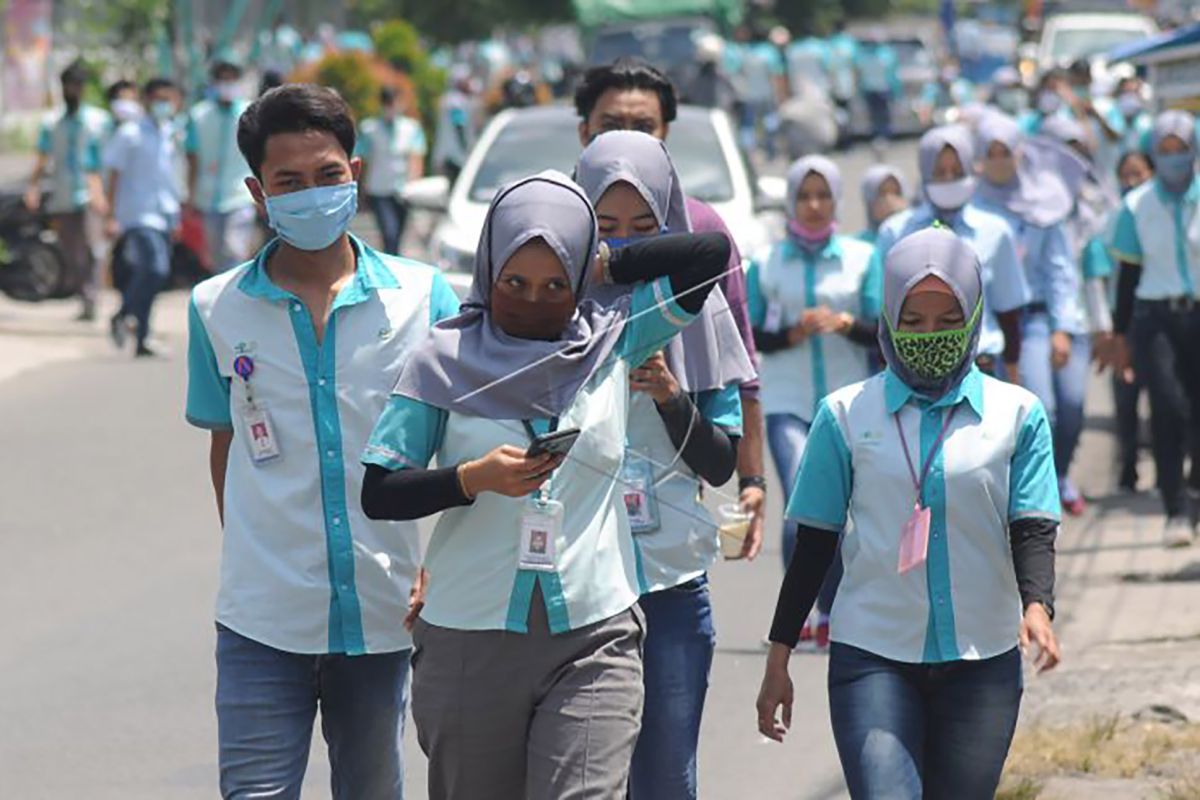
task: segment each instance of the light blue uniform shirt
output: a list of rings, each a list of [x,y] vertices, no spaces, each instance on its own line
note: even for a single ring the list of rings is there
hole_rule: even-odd
[[[849,237],[836,236],[818,253],[810,253],[789,238],[777,244],[765,256],[754,259],[747,273],[748,308],[752,327],[773,332],[785,330],[799,322],[805,311],[821,306],[862,319],[878,319],[882,302],[882,268],[878,253],[868,244]],[[838,334],[810,336],[796,346],[759,355],[762,406],[764,414],[790,414],[811,422],[819,401],[830,391],[866,378],[871,370],[867,349]]]
[[[213,100],[204,100],[195,105],[189,115],[185,143],[186,152],[197,158],[197,182],[193,201],[198,210],[207,213],[229,213],[253,205],[253,199],[245,185],[245,179],[252,174],[238,147],[236,138],[238,121],[248,104],[241,100],[225,106]]]
[[[456,314],[460,303],[436,268],[377,252],[352,237],[358,260],[355,275],[335,297],[322,341],[318,342],[309,312],[301,301],[272,282],[265,267],[279,240],[269,243],[255,260],[203,282],[194,289],[189,315],[187,419],[200,428],[233,431],[225,482],[223,543],[216,617],[220,623],[253,640],[285,652],[355,654],[399,651],[412,645],[401,623],[420,562],[416,523],[376,521],[366,518],[359,501],[364,471],[358,458],[413,347],[424,339],[432,322]],[[234,363],[239,356],[251,357],[254,368],[248,383],[254,402],[268,411],[281,455],[259,464],[252,459],[246,433],[247,382],[235,374]]]
[[[365,162],[366,176],[364,190],[369,196],[382,197],[398,196],[409,180],[410,159],[414,156],[424,156],[427,150],[426,136],[418,120],[403,116],[399,116],[394,119],[370,118],[361,123],[357,150]]]
[[[822,404],[813,424],[786,511],[788,519],[835,534],[846,531],[840,547],[845,570],[831,614],[831,638],[895,661],[918,663],[987,659],[1015,648],[1023,611],[1011,554],[1009,524],[1024,517],[1058,520],[1060,506],[1050,427],[1041,403],[1026,389],[985,376],[975,367],[962,382],[934,403],[916,395],[890,370],[831,394]],[[929,456],[951,408],[957,408],[921,492],[920,501],[932,514],[926,562],[901,575],[898,571],[900,534],[917,498],[895,421],[903,426],[915,469],[919,470]]]
[[[960,212],[945,220],[954,232],[972,245],[981,261],[983,278],[984,300],[982,327],[978,350],[979,354],[997,357],[1004,351],[1004,335],[994,315],[1018,309],[1030,303],[1030,292],[1011,229],[1002,217],[969,203]],[[931,226],[936,219],[928,203],[897,213],[884,222],[880,228],[877,243],[880,259],[884,263],[892,246],[905,236]]]
[[[1084,333],[1086,328],[1083,309],[1080,303],[1080,286],[1079,273],[1064,224],[1045,227],[1032,225],[1008,209],[977,200],[980,208],[1000,216],[1010,225],[1029,290],[1031,303],[1045,305],[1053,330],[1076,334]]]
[[[1181,297],[1196,297],[1200,281],[1200,176],[1196,176],[1185,194],[1175,195],[1167,191],[1156,177],[1126,195],[1117,216],[1111,247],[1113,257],[1118,260],[1142,265],[1142,272],[1136,293],[1137,299],[1158,300]]]
[[[51,213],[65,213],[83,210],[90,201],[86,175],[100,172],[103,146],[108,133],[111,119],[107,112],[86,104],[81,104],[74,115],[62,110],[44,118],[39,131],[37,151],[50,159],[52,169],[49,197],[45,209]]]
[[[887,45],[865,45],[858,48],[855,61],[858,75],[858,85],[863,92],[882,93],[899,96],[901,88],[898,72],[898,60],[894,49]]]
[[[560,633],[609,618],[631,607],[641,592],[638,561],[618,479],[625,452],[630,395],[628,384],[630,365],[638,365],[695,318],[675,304],[667,277],[634,289],[631,310],[613,357],[598,369],[560,419],[560,429],[579,427],[582,431],[565,462],[553,474],[547,484],[551,498],[563,503],[564,515],[553,572],[520,568],[521,519],[531,501],[482,491],[469,506],[444,510],[435,527],[424,562],[431,579],[422,618],[430,624],[460,630],[504,630],[525,633],[535,584],[542,590],[551,632]],[[464,415],[401,396],[392,396],[362,454],[363,462],[388,469],[425,468],[435,456],[442,467],[483,456],[500,445],[527,446],[529,439],[521,420],[498,420]],[[548,431],[549,419],[529,421],[538,434]]]
[[[861,47],[855,38],[846,33],[837,33],[828,40],[828,54],[827,68],[834,98],[841,101],[848,101],[853,98],[857,91],[857,82],[856,67]]]
[[[176,129],[172,123],[159,124],[149,115],[120,125],[108,144],[105,154],[105,167],[118,175],[114,214],[123,231],[140,226],[166,232],[172,230],[179,214],[181,193],[178,181],[180,161]]]

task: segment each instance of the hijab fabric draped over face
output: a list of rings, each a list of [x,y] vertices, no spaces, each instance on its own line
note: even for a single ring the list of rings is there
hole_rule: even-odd
[[[979,259],[972,245],[945,228],[935,227],[921,230],[900,240],[887,254],[884,270],[883,316],[880,321],[878,338],[887,365],[904,383],[917,392],[932,397],[939,397],[962,381],[972,368],[980,334],[982,314],[972,316],[982,297],[982,273]],[[928,380],[914,373],[898,356],[889,327],[898,329],[904,304],[910,291],[922,281],[932,276],[938,278],[950,288],[960,305],[965,319],[974,319],[973,329],[969,333],[969,345],[961,362],[951,374],[937,381]]]
[[[664,143],[644,132],[616,131],[597,136],[582,153],[575,171],[575,179],[594,205],[613,184],[623,182],[633,187],[648,205],[662,231],[666,233],[687,233],[691,228],[680,179]],[[699,392],[753,380],[756,373],[722,291],[711,291],[696,319],[664,346],[664,354],[669,368],[684,392]],[[633,286],[595,286],[588,295],[604,305],[616,302],[631,293]]]
[[[547,171],[514,182],[500,189],[490,205],[476,252],[473,285],[459,315],[437,322],[424,342],[416,348],[401,373],[393,393],[464,415],[506,420],[539,418],[563,414],[585,383],[601,369],[614,350],[629,310],[626,302],[606,308],[582,298],[590,288],[598,240],[595,214],[583,191],[561,172]],[[524,339],[505,334],[490,317],[491,290],[509,258],[523,245],[536,239],[545,242],[559,259],[575,292],[578,307],[557,341]]]

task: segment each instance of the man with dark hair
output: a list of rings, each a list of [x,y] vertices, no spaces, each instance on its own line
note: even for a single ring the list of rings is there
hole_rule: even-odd
[[[45,205],[72,273],[71,282],[77,288],[83,304],[78,321],[92,321],[95,317],[101,238],[100,222],[106,211],[104,194],[99,172],[102,148],[111,126],[111,117],[102,110],[81,102],[88,75],[85,67],[78,61],[65,68],[60,77],[64,109],[47,115],[42,122],[37,143],[38,157],[25,194],[25,203],[30,210],[36,210],[42,206],[42,182],[48,173],[51,177],[50,194]]]
[[[132,318],[136,325],[136,357],[155,355],[148,345],[151,309],[156,296],[170,275],[171,235],[178,222],[181,194],[177,176],[179,157],[175,120],[180,96],[175,84],[167,78],[153,78],[142,89],[146,114],[127,121],[117,128],[105,152],[109,206],[111,214],[106,227],[110,237],[121,236],[114,250],[114,274],[121,273],[122,305],[110,321],[110,332],[117,347],[124,346],[127,319]]]
[[[137,85],[132,81],[125,79],[119,79],[111,84],[105,92],[106,102],[114,121],[113,133],[120,124],[138,118],[142,113],[142,107],[139,101],[139,94]]]
[[[230,59],[222,58],[214,62],[210,70],[212,98],[199,101],[190,112],[185,143],[188,162],[188,195],[190,205],[203,215],[206,246],[210,267],[217,272],[223,271],[247,259],[255,247],[257,230],[254,203],[245,186],[249,172],[236,150],[236,135],[238,119],[246,107],[241,85],[242,68]]]
[[[342,800],[394,800],[402,797],[401,734],[405,711],[411,640],[403,624],[416,574],[420,547],[415,523],[372,522],[361,510],[362,452],[411,349],[437,320],[457,314],[458,300],[437,269],[377,252],[346,232],[356,210],[361,163],[354,153],[355,124],[348,106],[334,90],[294,83],[271,90],[249,106],[238,124],[237,143],[253,174],[246,186],[277,235],[253,260],[197,285],[190,304],[187,415],[192,424],[211,431],[211,476],[224,535],[217,617],[217,707],[221,795],[299,797],[318,706],[332,766],[333,797]]]
[[[408,116],[406,98],[388,85],[380,90],[380,113],[378,117],[365,120],[360,125],[359,154],[363,161],[365,193],[381,234],[384,251],[398,255],[407,219],[408,208],[402,199],[402,192],[408,181],[421,178],[424,171],[424,160],[427,150],[426,137],[419,121]]]

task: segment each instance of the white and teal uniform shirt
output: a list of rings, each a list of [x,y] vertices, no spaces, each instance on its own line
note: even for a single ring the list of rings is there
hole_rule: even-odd
[[[564,463],[547,483],[550,497],[564,505],[563,529],[555,542],[556,562],[554,572],[520,569],[521,518],[532,502],[529,498],[512,498],[490,492],[480,493],[471,505],[442,511],[424,559],[431,579],[421,619],[433,625],[460,630],[503,630],[525,633],[535,583],[541,588],[552,633],[561,633],[612,617],[632,606],[641,592],[635,551],[619,480],[627,435],[630,366],[640,364],[693,319],[670,298],[670,282],[665,277],[634,290],[631,311],[613,357],[594,374],[558,422],[561,430],[578,427],[582,432]],[[499,420],[463,415],[400,396],[392,396],[363,453],[363,462],[392,470],[427,467],[435,456],[442,467],[481,457],[501,445],[527,446],[529,439],[522,420]],[[549,430],[549,419],[529,420],[539,435]]]
[[[979,354],[997,357],[1004,351],[1005,339],[995,314],[1018,310],[1030,302],[1031,295],[1012,230],[1004,219],[971,203],[944,221],[954,232],[972,245],[981,261],[984,293],[982,328],[978,348]],[[886,263],[886,257],[892,246],[907,235],[931,226],[937,219],[928,203],[913,209],[907,209],[892,216],[881,225],[876,244],[881,261]]]
[[[1178,196],[1168,192],[1156,177],[1132,191],[1124,199],[1116,220],[1111,246],[1112,254],[1117,260],[1142,265],[1142,272],[1136,293],[1138,300],[1159,300],[1182,297],[1196,298],[1200,280],[1200,175],[1184,193]]]
[[[193,204],[203,213],[229,213],[253,205],[253,200],[244,182],[251,172],[238,147],[236,140],[238,121],[248,104],[242,100],[225,106],[212,100],[204,100],[195,105],[189,115],[185,140],[186,152],[197,159],[197,179]]]
[[[882,290],[881,262],[872,245],[847,236],[835,236],[820,252],[808,252],[787,238],[752,263],[747,274],[748,304],[752,327],[771,332],[786,330],[799,322],[805,311],[822,306],[863,319],[876,319],[880,313]],[[829,391],[865,379],[871,373],[867,349],[840,335],[810,336],[796,346],[759,356],[762,407],[765,414],[791,414],[811,422],[819,402]]]
[[[918,663],[987,659],[1015,648],[1023,611],[1011,554],[1009,524],[1024,517],[1057,520],[1060,508],[1050,428],[1044,409],[1031,392],[972,370],[960,384],[934,403],[917,396],[890,370],[831,394],[823,403],[812,428],[786,512],[788,519],[835,534],[846,531],[840,547],[845,571],[831,614],[831,639],[901,662]],[[952,407],[957,409],[925,482],[920,502],[932,512],[927,561],[903,574],[897,571],[901,527],[913,511],[915,494],[895,420],[902,424],[916,470],[926,461]]]
[[[68,213],[82,210],[90,203],[87,175],[97,173],[101,170],[102,153],[111,125],[111,117],[104,110],[82,103],[73,115],[62,111],[46,117],[40,127],[37,145],[38,153],[49,158],[52,170],[49,196],[46,203],[46,210],[51,213]]]
[[[357,459],[413,346],[425,337],[433,321],[457,314],[459,302],[437,269],[377,252],[356,240],[357,272],[335,298],[322,342],[318,342],[308,309],[294,296],[274,285],[265,266],[279,243],[275,239],[253,261],[201,283],[193,292],[189,315],[187,420],[202,428],[234,431],[225,482],[223,547],[216,621],[249,638],[286,652],[355,654],[396,651],[412,646],[401,622],[420,559],[416,523],[367,520],[359,501],[364,470]],[[252,461],[242,427],[247,387],[234,371],[234,361],[243,354],[254,360],[249,383],[255,402],[269,412],[281,455],[263,464]]]
[[[405,116],[399,116],[394,119],[370,118],[361,123],[358,145],[358,153],[366,163],[365,191],[369,196],[384,197],[396,196],[402,191],[408,181],[410,160],[413,156],[424,156],[427,150],[426,137],[418,121]]]
[[[631,395],[627,437],[627,459],[638,458],[649,464],[655,487],[654,498],[660,525],[656,530],[635,534],[634,540],[638,561],[640,590],[644,593],[672,588],[701,576],[715,561],[719,552],[719,539],[716,525],[701,499],[701,480],[680,456],[663,423],[653,399],[647,394],[638,392]],[[737,383],[722,388],[697,393],[691,396],[701,417],[735,436],[741,436],[742,419],[740,393]]]

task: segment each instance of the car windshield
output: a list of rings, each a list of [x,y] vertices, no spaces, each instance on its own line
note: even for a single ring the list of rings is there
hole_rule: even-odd
[[[1101,29],[1061,29],[1055,34],[1050,55],[1057,62],[1065,62],[1102,53],[1121,45],[1147,36],[1146,31],[1138,29],[1099,28]]]
[[[530,117],[515,116],[498,135],[487,152],[471,185],[469,196],[473,202],[488,203],[500,187],[516,179],[547,169],[556,169],[570,175],[580,152],[576,119],[568,114],[553,117],[538,114]],[[670,129],[669,147],[686,193],[706,202],[729,202],[734,196],[731,174],[715,130],[706,117],[698,115],[687,118],[686,124],[675,124]]]
[[[670,67],[691,63],[695,50],[694,37],[696,29],[690,26],[650,27],[611,31],[598,36],[595,42],[591,60],[597,64],[606,64],[624,56],[634,56],[643,58],[653,63]]]

